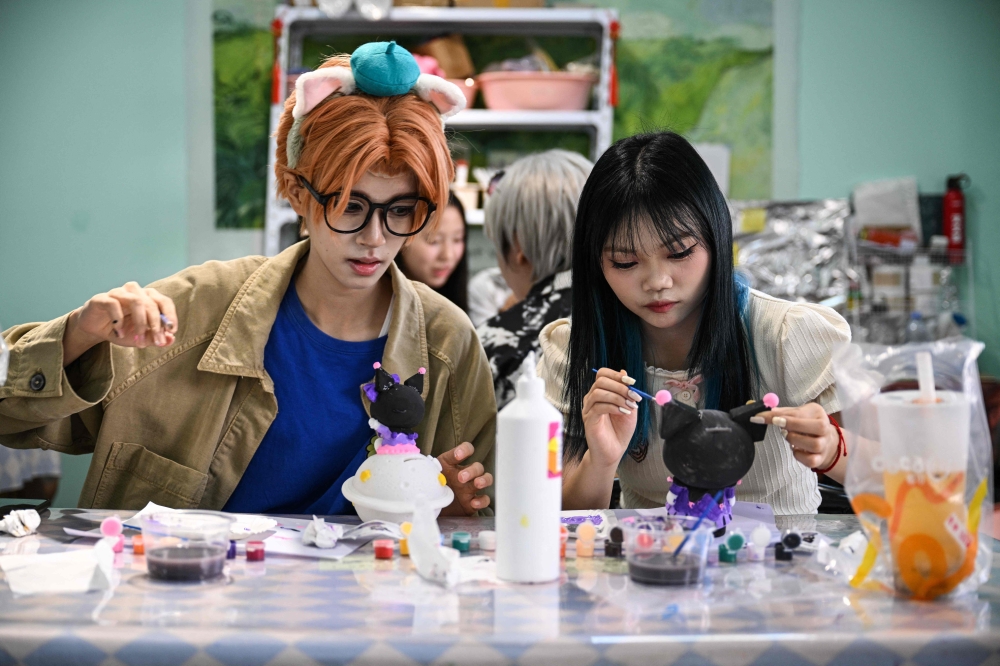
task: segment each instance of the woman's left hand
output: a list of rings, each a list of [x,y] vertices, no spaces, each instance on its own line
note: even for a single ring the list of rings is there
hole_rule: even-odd
[[[438,457],[448,485],[455,492],[455,498],[451,505],[442,510],[441,515],[458,516],[471,516],[490,505],[490,498],[486,495],[476,494],[493,484],[492,474],[485,472],[483,465],[477,462],[463,467],[460,462],[469,458],[474,452],[474,448],[469,442],[465,442]]]
[[[751,419],[754,422],[771,424],[781,429],[782,435],[791,447],[793,455],[800,463],[811,469],[825,469],[831,465],[837,455],[840,440],[838,431],[832,424],[825,410],[818,403],[809,403],[799,407],[777,408],[759,414]]]

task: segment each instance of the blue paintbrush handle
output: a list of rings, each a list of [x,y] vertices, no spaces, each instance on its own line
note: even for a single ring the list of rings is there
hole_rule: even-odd
[[[629,386],[628,388],[638,394],[645,399],[655,402],[655,397],[639,389],[634,386]],[[599,370],[592,368],[592,371],[596,374]]]

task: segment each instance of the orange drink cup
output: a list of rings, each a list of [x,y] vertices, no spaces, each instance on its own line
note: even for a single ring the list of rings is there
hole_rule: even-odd
[[[878,395],[872,400],[877,410],[881,444],[881,460],[886,500],[891,510],[888,523],[895,587],[901,593],[918,598],[933,598],[948,591],[968,575],[965,571],[973,535],[968,531],[968,509],[965,500],[970,424],[970,404],[961,393],[937,391],[934,403],[923,402],[919,391],[898,391]]]

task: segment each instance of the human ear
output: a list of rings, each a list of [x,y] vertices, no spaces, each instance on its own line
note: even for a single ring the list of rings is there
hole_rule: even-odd
[[[511,240],[511,244],[509,252],[508,264],[520,270],[529,272],[534,269],[530,261],[524,253],[515,235]]]
[[[283,174],[283,181],[285,188],[286,196],[293,210],[301,217],[308,219],[309,206],[312,200],[310,195],[306,189],[302,186],[298,175],[287,172]]]

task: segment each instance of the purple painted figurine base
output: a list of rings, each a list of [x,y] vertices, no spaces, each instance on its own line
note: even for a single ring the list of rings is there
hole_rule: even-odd
[[[706,493],[696,502],[691,502],[689,498],[689,489],[676,481],[673,481],[667,496],[666,508],[668,515],[687,516],[697,518],[708,509],[705,520],[714,522],[717,528],[724,528],[732,519],[732,506],[735,501],[735,486],[724,489],[722,500],[719,505],[713,506],[713,494]]]

